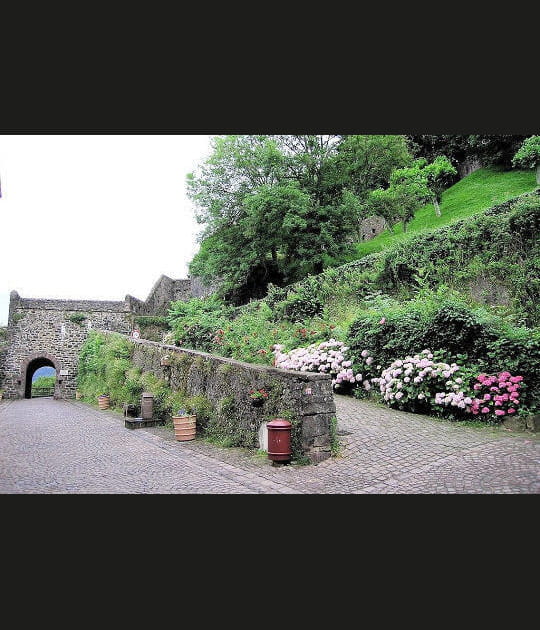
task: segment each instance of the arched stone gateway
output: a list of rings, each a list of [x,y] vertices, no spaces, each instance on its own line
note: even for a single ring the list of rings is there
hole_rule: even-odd
[[[32,394],[32,378],[36,370],[42,367],[48,366],[53,367],[56,371],[56,378],[54,398],[59,398],[59,389],[62,383],[62,379],[59,375],[60,369],[58,361],[53,357],[47,353],[37,353],[27,358],[23,363],[21,367],[20,378],[21,383],[20,388],[20,397],[31,398]]]
[[[127,334],[133,331],[136,316],[164,314],[171,300],[187,300],[191,298],[205,295],[212,290],[205,287],[195,278],[174,280],[162,274],[145,302],[128,295],[121,301],[68,300],[22,298],[16,291],[11,291],[6,341],[0,349],[0,387],[5,398],[17,398],[30,397],[32,373],[39,367],[50,365],[56,369],[55,398],[75,398],[79,353],[90,329],[102,329]]]
[[[7,352],[5,357],[3,390],[6,398],[31,398],[31,381],[33,372],[40,367],[50,364],[56,371],[56,378],[54,397],[60,399],[75,398],[79,355],[82,346],[91,328],[99,328],[127,334],[133,329],[133,315],[126,302],[34,299],[21,298],[16,292],[12,292],[7,332]]]

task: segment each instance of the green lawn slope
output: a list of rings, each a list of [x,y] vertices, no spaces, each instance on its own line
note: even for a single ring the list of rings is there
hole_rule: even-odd
[[[357,244],[354,259],[360,258],[366,255],[383,250],[391,244],[406,239],[410,236],[419,232],[440,227],[487,209],[523,193],[531,191],[537,187],[534,170],[519,170],[503,171],[494,167],[481,169],[464,178],[443,193],[441,207],[441,216],[436,216],[433,205],[427,205],[420,208],[404,234],[402,225],[395,225],[393,233],[386,230],[373,239]]]

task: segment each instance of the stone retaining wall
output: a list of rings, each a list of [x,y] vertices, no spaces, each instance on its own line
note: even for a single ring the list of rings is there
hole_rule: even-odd
[[[293,443],[313,464],[330,457],[330,423],[336,412],[330,375],[293,371],[246,363],[205,353],[141,339],[130,339],[135,346],[132,360],[135,366],[166,381],[174,391],[184,391],[190,396],[204,396],[209,402],[213,411],[213,421],[225,432],[240,433],[247,438],[247,445],[260,449],[259,432],[262,425],[274,418],[285,416],[293,422]],[[252,406],[248,391],[262,388],[269,392],[269,397],[260,408]],[[170,358],[171,366],[162,366],[161,361],[166,354]]]

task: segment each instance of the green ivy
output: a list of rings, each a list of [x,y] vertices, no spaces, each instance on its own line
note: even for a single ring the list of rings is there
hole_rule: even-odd
[[[77,312],[78,313],[74,313],[67,316],[66,319],[72,322],[80,325],[87,319],[87,315],[86,314]]]

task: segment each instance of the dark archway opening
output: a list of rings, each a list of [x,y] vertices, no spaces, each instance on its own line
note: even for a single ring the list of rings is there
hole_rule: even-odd
[[[32,360],[28,365],[26,372],[25,391],[25,398],[30,398],[40,396],[53,396],[56,379],[56,370],[55,366],[51,360],[45,357],[41,357]],[[51,367],[54,371],[55,383],[48,387],[37,388],[32,386],[33,376],[42,367]]]

